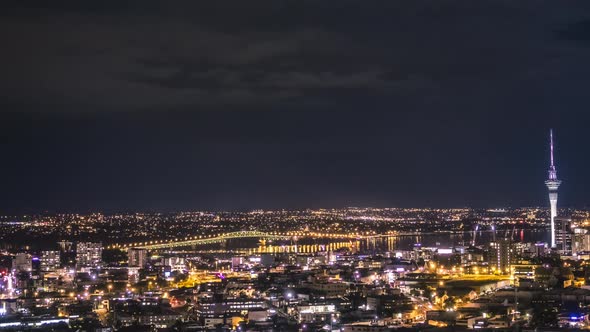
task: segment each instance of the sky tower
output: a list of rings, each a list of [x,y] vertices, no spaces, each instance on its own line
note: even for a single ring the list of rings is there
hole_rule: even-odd
[[[550,166],[548,172],[548,178],[545,182],[548,189],[549,193],[551,224],[551,246],[552,248],[556,246],[555,219],[557,215],[557,209],[558,189],[561,183],[557,176],[556,168],[554,164],[554,153],[553,134],[551,128],[550,133]]]

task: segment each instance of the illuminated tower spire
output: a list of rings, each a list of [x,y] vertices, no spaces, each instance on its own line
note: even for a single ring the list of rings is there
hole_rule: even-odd
[[[555,226],[555,218],[557,215],[557,205],[558,193],[557,191],[561,183],[561,181],[557,179],[557,173],[556,168],[554,164],[554,153],[553,134],[551,128],[550,133],[550,166],[548,172],[548,178],[545,182],[549,192],[550,209],[551,227],[551,247],[556,247]]]
[[[549,180],[557,180],[557,174],[556,169],[554,163],[554,151],[553,136],[552,129],[550,129],[550,161],[549,176]]]

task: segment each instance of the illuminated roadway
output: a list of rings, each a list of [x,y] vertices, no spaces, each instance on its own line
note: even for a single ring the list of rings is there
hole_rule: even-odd
[[[357,239],[381,236],[381,235],[342,234],[307,232],[302,232],[270,233],[258,231],[240,231],[220,234],[209,236],[200,236],[186,237],[185,239],[163,240],[159,240],[133,243],[123,244],[116,244],[108,247],[111,248],[126,249],[130,248],[145,249],[149,250],[173,248],[176,247],[187,247],[191,246],[223,242],[229,239],[250,238],[257,238],[269,240],[285,240],[301,238],[326,238],[339,239],[352,238]]]
[[[288,239],[292,237],[285,235],[261,232],[259,231],[240,231],[228,233],[215,235],[207,237],[199,236],[198,237],[186,238],[183,240],[157,241],[151,241],[140,243],[133,243],[120,246],[122,248],[132,248],[153,250],[156,249],[163,249],[177,247],[183,247],[215,243],[223,242],[228,239],[247,238],[278,239]]]

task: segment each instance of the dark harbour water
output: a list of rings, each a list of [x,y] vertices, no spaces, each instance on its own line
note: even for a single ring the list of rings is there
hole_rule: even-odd
[[[456,246],[483,245],[491,242],[495,239],[501,239],[505,238],[510,239],[514,242],[549,242],[550,238],[550,234],[549,230],[541,230],[519,229],[521,230],[500,231],[496,232],[495,237],[492,231],[482,231],[475,233],[475,240],[474,237],[474,232],[452,233],[433,233],[410,235],[400,235],[393,237],[370,239],[364,240],[365,244],[360,249],[377,250],[411,250],[415,245],[419,244],[423,247],[451,247]]]
[[[398,250],[411,250],[417,243],[424,247],[437,247],[468,246],[472,244],[474,239],[474,232],[446,232],[444,233],[402,234],[394,236],[380,237],[351,241],[347,239],[326,239],[300,238],[297,242],[289,241],[270,241],[265,245],[274,247],[305,246],[311,251],[324,251],[332,245],[331,250],[339,248],[353,246],[362,252],[378,252]],[[201,245],[191,248],[183,248],[183,250],[194,251],[205,251],[214,250],[220,252],[255,252],[259,249],[261,244],[258,239],[251,238],[232,239],[220,244]],[[513,230],[496,232],[496,239],[509,238],[516,242],[550,242],[550,230],[528,229],[515,229]],[[46,240],[36,240],[32,243],[28,241],[18,241],[0,241],[0,249],[17,250],[30,250],[55,249],[56,244],[54,239]],[[482,245],[493,241],[494,235],[490,230],[476,232],[475,245]]]
[[[329,248],[333,249],[353,246],[362,252],[371,253],[398,250],[411,250],[417,243],[423,247],[444,247],[449,248],[455,246],[483,245],[491,242],[495,239],[509,238],[514,242],[548,242],[550,238],[549,230],[516,229],[508,231],[498,231],[495,235],[490,231],[480,231],[475,234],[475,242],[473,232],[449,233],[404,234],[393,236],[371,238],[358,240],[338,239],[331,240],[327,239],[299,238],[297,242],[289,241],[267,241],[263,247],[257,239],[237,239],[229,240],[222,244],[214,244],[199,246],[194,250],[216,250],[239,251],[252,253],[263,249],[269,249],[273,252],[286,252],[290,249],[293,253],[293,246],[298,245],[298,252],[310,252],[325,251]],[[301,251],[304,247],[308,251]]]

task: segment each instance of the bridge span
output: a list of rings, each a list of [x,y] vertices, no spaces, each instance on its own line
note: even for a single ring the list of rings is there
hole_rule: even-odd
[[[115,246],[122,249],[130,248],[145,249],[151,250],[172,248],[177,247],[188,247],[196,245],[200,245],[223,242],[228,239],[249,238],[256,238],[278,240],[287,240],[291,238],[291,236],[275,233],[268,233],[257,231],[240,231],[215,235],[209,236],[195,236],[187,238],[183,240],[176,239],[167,241],[163,240],[149,241],[137,243],[132,243],[121,245]]]
[[[251,238],[258,238],[268,240],[285,240],[303,238],[319,238],[342,239],[360,239],[373,237],[381,235],[344,234],[309,232],[288,232],[284,233],[253,231],[238,231],[208,236],[197,236],[187,237],[183,239],[157,240],[123,244],[116,244],[109,246],[109,249],[119,249],[123,250],[132,248],[152,250],[173,248],[178,247],[186,247],[223,242],[228,239]]]

